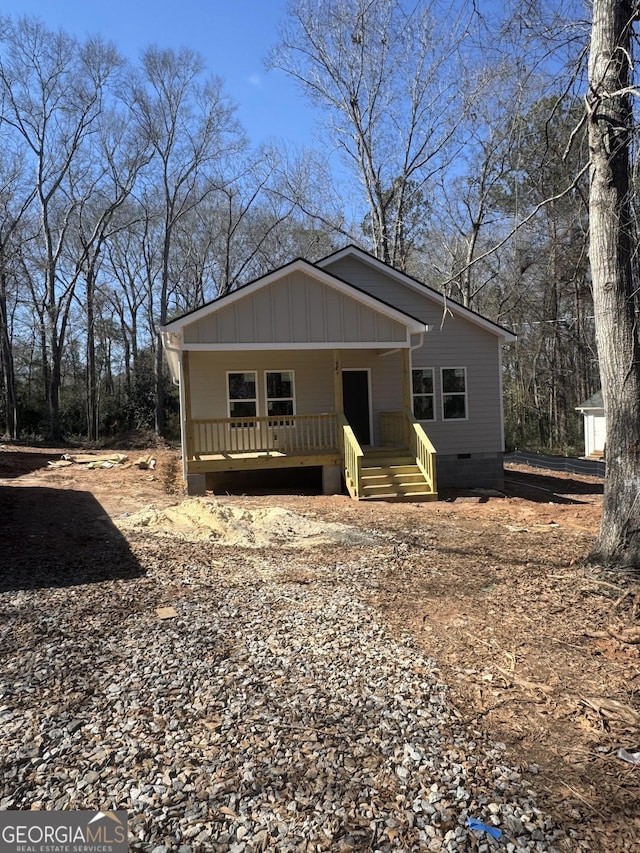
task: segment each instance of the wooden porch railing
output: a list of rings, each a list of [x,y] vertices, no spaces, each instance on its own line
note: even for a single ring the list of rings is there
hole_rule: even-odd
[[[410,411],[404,412],[381,412],[381,439],[383,444],[398,447],[406,447],[408,442],[411,455],[416,458],[416,463],[422,472],[434,493],[437,492],[436,477],[436,450],[423,428]]]
[[[410,440],[411,452],[416,458],[416,462],[435,495],[437,493],[436,472],[436,450],[420,423],[415,418],[411,412],[407,411],[405,416],[409,422],[410,430]]]
[[[353,496],[359,497],[361,493],[361,480],[362,460],[364,453],[352,429],[344,415],[345,414],[338,415],[338,421],[340,428],[340,449],[344,460],[345,472],[345,477],[349,490]]]
[[[249,417],[241,418],[193,419],[189,421],[190,433],[188,440],[187,452],[190,458],[208,455],[231,453],[267,453],[271,452],[313,454],[335,451],[338,446],[336,415],[324,414]]]

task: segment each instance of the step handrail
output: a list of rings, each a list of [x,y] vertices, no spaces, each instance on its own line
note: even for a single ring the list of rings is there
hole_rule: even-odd
[[[350,481],[352,483],[355,497],[361,497],[361,482],[362,460],[364,453],[358,441],[352,428],[343,413],[338,416],[339,433],[341,437],[341,450],[343,458],[346,478],[348,489]]]
[[[411,451],[412,455],[415,456],[416,462],[427,482],[431,491],[437,495],[436,470],[436,457],[437,451],[420,423],[410,411],[406,411],[406,417],[409,423],[409,435]]]

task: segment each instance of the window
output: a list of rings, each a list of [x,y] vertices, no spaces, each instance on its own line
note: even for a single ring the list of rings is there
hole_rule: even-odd
[[[267,416],[285,416],[294,414],[294,376],[292,371],[265,371],[266,398]]]
[[[448,420],[465,420],[467,416],[466,381],[466,368],[441,368],[442,396],[442,418]]]
[[[412,370],[413,413],[415,418],[422,421],[433,421],[435,418],[434,399],[433,368],[417,368]]]
[[[228,378],[228,395],[229,417],[234,418],[244,418],[257,416],[256,371],[248,371],[246,372],[230,372],[227,374]]]

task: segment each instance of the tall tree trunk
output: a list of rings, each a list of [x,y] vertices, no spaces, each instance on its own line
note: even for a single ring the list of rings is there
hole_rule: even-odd
[[[163,436],[165,431],[166,417],[165,407],[166,403],[163,347],[159,329],[167,323],[167,302],[169,287],[169,265],[172,231],[170,218],[168,219],[165,228],[165,233],[163,247],[162,270],[162,281],[160,299],[158,329],[156,336],[155,361],[156,406],[155,415],[155,431],[158,436]]]
[[[592,273],[596,337],[607,424],[606,441],[607,472],[600,532],[591,556],[596,561],[622,568],[640,568],[640,349],[638,344],[632,258],[634,240],[629,191],[631,108],[628,92],[634,3],[630,0],[594,0],[589,71],[589,141],[591,158],[590,217],[590,258]]]
[[[0,272],[0,361],[5,388],[5,436],[12,440],[17,440],[19,436],[18,408],[12,345],[9,330],[9,321],[6,292],[6,276],[4,270]]]
[[[95,343],[95,306],[94,302],[95,284],[95,273],[93,264],[91,264],[86,274],[86,306],[87,328],[86,351],[87,365],[86,369],[87,417],[87,437],[89,441],[96,441],[98,437],[98,417],[97,384]]]
[[[48,401],[49,405],[49,438],[54,441],[62,441],[62,432],[60,420],[60,403],[59,405],[61,382],[61,354],[57,346],[52,346],[52,362],[49,369]]]

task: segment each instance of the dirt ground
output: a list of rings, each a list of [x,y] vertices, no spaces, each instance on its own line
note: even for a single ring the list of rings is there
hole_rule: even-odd
[[[446,493],[438,503],[357,503],[343,496],[328,497],[309,494],[250,494],[221,496],[213,538],[238,534],[238,521],[264,519],[264,530],[278,522],[281,537],[288,530],[290,547],[305,544],[305,571],[299,582],[312,582],[314,560],[326,560],[326,550],[314,551],[312,535],[332,524],[360,530],[365,544],[367,534],[383,535],[393,547],[378,581],[371,587],[369,603],[379,609],[391,631],[409,631],[438,663],[463,723],[506,744],[514,766],[538,765],[536,791],[541,805],[581,842],[575,849],[601,851],[640,850],[640,768],[617,757],[620,747],[632,753],[640,750],[640,645],[624,641],[639,627],[640,587],[630,579],[586,566],[585,558],[599,525],[603,483],[595,478],[564,476],[514,466],[506,472],[505,495]],[[179,456],[169,448],[122,449],[129,461],[109,468],[90,468],[80,464],[51,468],[68,449],[0,445],[0,542],[13,572],[12,586],[45,583],[38,575],[39,556],[109,540],[112,566],[117,561],[123,576],[135,576],[136,566],[127,553],[126,540],[132,530],[175,539],[173,548],[202,531],[203,518],[185,523]],[[100,547],[94,547],[95,565],[82,567],[95,579],[103,569]],[[142,470],[131,463],[149,452],[156,461],[154,470]],[[366,558],[376,561],[375,544]],[[95,519],[114,522],[100,528]],[[113,535],[119,529],[126,547]],[[308,519],[308,529],[302,529],[300,519]]]

